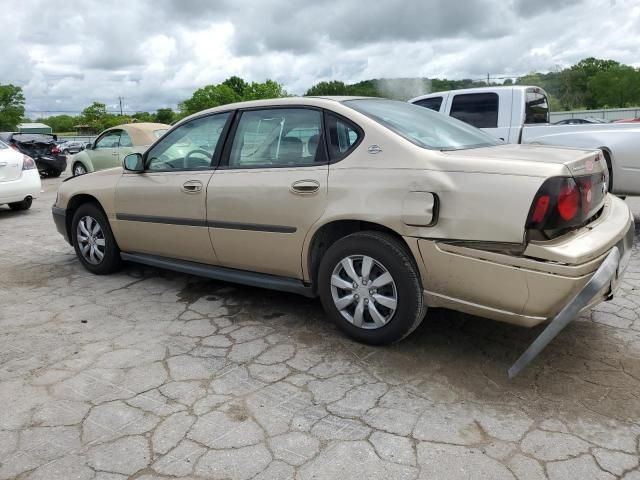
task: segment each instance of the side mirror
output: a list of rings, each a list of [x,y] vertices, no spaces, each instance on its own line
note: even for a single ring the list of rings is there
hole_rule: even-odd
[[[144,171],[143,156],[139,153],[131,153],[124,158],[123,165],[124,169],[131,172],[140,173]]]
[[[92,149],[93,144],[91,143],[86,143],[84,147],[86,149]]]

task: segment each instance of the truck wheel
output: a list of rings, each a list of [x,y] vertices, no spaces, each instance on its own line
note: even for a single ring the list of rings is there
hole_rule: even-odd
[[[72,174],[73,172],[73,176],[77,176],[86,174],[88,172],[87,171],[83,164],[79,162],[76,162],[73,167]]]
[[[13,210],[15,211],[28,210],[32,205],[32,197],[26,197],[25,199],[19,202],[9,203],[9,207]]]
[[[76,254],[83,265],[88,271],[99,275],[112,273],[120,269],[122,263],[119,249],[111,230],[106,216],[98,206],[92,203],[87,203],[80,206],[73,215],[71,233]]]
[[[337,241],[327,251],[321,261],[318,274],[319,293],[324,309],[342,331],[359,342],[374,345],[382,345],[400,341],[411,333],[422,321],[426,312],[419,272],[410,254],[402,244],[389,234],[373,231],[365,231],[349,235]]]

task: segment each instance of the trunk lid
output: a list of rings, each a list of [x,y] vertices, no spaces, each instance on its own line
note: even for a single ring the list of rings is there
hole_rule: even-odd
[[[16,180],[21,177],[22,169],[22,154],[8,147],[4,148],[0,145],[0,183]]]

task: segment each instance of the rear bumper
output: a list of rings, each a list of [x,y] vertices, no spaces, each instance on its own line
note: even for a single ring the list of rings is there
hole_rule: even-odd
[[[0,183],[0,204],[12,203],[21,201],[28,197],[36,198],[41,190],[41,181],[37,170],[36,169],[22,171],[21,176],[15,180]]]
[[[582,308],[583,310],[604,300],[611,295],[628,263],[634,236],[634,221],[628,206],[620,199],[610,196],[601,217],[594,223],[567,236],[548,242],[537,242],[535,248],[527,247],[524,256],[518,257],[424,240],[417,241],[424,264],[423,284],[426,303],[431,306],[444,307],[504,322],[531,327],[553,318],[575,297],[582,291],[616,245],[620,255],[620,264],[615,278],[592,296]]]
[[[35,161],[39,169],[53,169],[62,172],[66,169],[67,165],[67,159],[65,155],[57,155],[55,156],[45,156],[36,158]]]

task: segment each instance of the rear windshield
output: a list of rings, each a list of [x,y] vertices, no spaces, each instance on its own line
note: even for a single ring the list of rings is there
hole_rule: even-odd
[[[420,106],[398,101],[382,99],[359,99],[343,101],[345,105],[369,117],[415,144],[424,148],[442,150],[457,150],[490,146],[500,144],[501,142],[480,130],[465,123]]]

